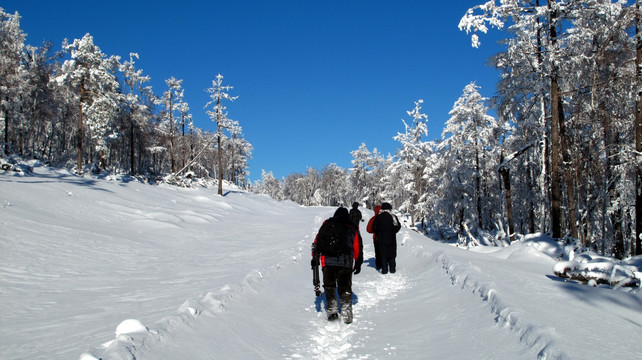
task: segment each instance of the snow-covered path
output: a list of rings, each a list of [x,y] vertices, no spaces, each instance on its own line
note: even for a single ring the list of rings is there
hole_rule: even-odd
[[[335,208],[308,208],[240,192],[230,192],[226,197],[215,196],[215,189],[188,189],[79,178],[71,174],[39,167],[31,177],[0,172],[0,358],[4,360],[22,359],[358,359],[594,359],[599,358],[638,359],[642,353],[642,294],[574,284],[552,277],[553,251],[546,241],[529,240],[506,248],[485,248],[469,251],[433,241],[406,228],[399,233],[398,273],[382,275],[374,271],[371,235],[363,231],[366,261],[361,273],[353,277],[355,319],[351,325],[326,321],[321,299],[314,296],[309,263],[310,244],[322,221],[333,214]],[[367,220],[373,213],[364,211]]]

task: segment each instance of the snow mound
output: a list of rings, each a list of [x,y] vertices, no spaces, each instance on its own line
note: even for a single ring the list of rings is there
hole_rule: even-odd
[[[127,319],[120,323],[117,327],[115,333],[117,337],[123,334],[142,333],[147,332],[148,328],[142,324],[139,320],[133,319]]]

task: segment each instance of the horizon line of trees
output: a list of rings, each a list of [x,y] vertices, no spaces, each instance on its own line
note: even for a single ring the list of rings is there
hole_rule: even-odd
[[[363,144],[353,152],[352,168],[345,170],[332,163],[319,170],[310,167],[305,174],[292,174],[280,180],[265,170],[253,190],[280,200],[291,200],[304,205],[346,206],[357,200],[370,208],[386,200],[409,216],[413,224],[429,223],[438,228],[452,227],[470,241],[494,231],[510,241],[520,234],[548,233],[557,239],[573,239],[602,254],[621,258],[642,253],[642,19],[641,0],[506,0],[498,4],[492,1],[469,9],[459,24],[460,29],[472,34],[472,46],[480,46],[478,32],[484,33],[491,27],[506,31],[508,36],[503,41],[504,50],[491,58],[490,63],[502,72],[493,99],[482,98],[474,82],[468,85],[454,105],[439,140],[425,141],[427,115],[421,113],[421,99],[408,114],[411,121],[404,121],[405,130],[394,137],[400,143],[397,153],[383,157],[375,147],[372,152]],[[490,106],[496,111],[496,118],[487,114]]]
[[[0,7],[0,115],[2,154],[8,157],[14,155],[65,165],[80,174],[86,171],[108,171],[144,177],[155,181],[163,178],[167,181],[179,183],[186,177],[211,178],[218,180],[220,194],[225,180],[242,187],[249,186],[249,162],[254,147],[243,138],[241,125],[228,118],[222,101],[232,101],[236,98],[227,94],[233,87],[222,84],[223,76],[219,74],[208,90],[211,100],[205,107],[207,114],[217,126],[215,131],[206,131],[194,126],[189,105],[185,100],[182,80],[172,78],[165,80],[167,87],[160,97],[156,95],[149,84],[150,78],[136,67],[137,54],[131,52],[128,60],[122,61],[120,56],[109,56],[103,53],[89,34],[70,43],[65,38],[60,51],[53,51],[53,43],[45,42],[40,48],[25,44],[26,35],[20,27],[20,13],[8,14]]]

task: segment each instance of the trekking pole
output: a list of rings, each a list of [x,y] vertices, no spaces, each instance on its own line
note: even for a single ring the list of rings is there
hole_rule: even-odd
[[[315,293],[317,297],[321,296],[320,285],[319,263],[319,259],[315,256],[311,261],[311,265],[313,273],[313,282]]]

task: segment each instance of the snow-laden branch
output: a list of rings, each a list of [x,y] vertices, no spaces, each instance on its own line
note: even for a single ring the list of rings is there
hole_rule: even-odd
[[[504,159],[497,167],[497,171],[499,171],[507,166],[509,162],[513,160],[524,153],[529,149],[539,143],[540,143],[539,139],[538,141],[532,143],[525,146],[517,151],[514,152],[510,154],[506,157]]]

